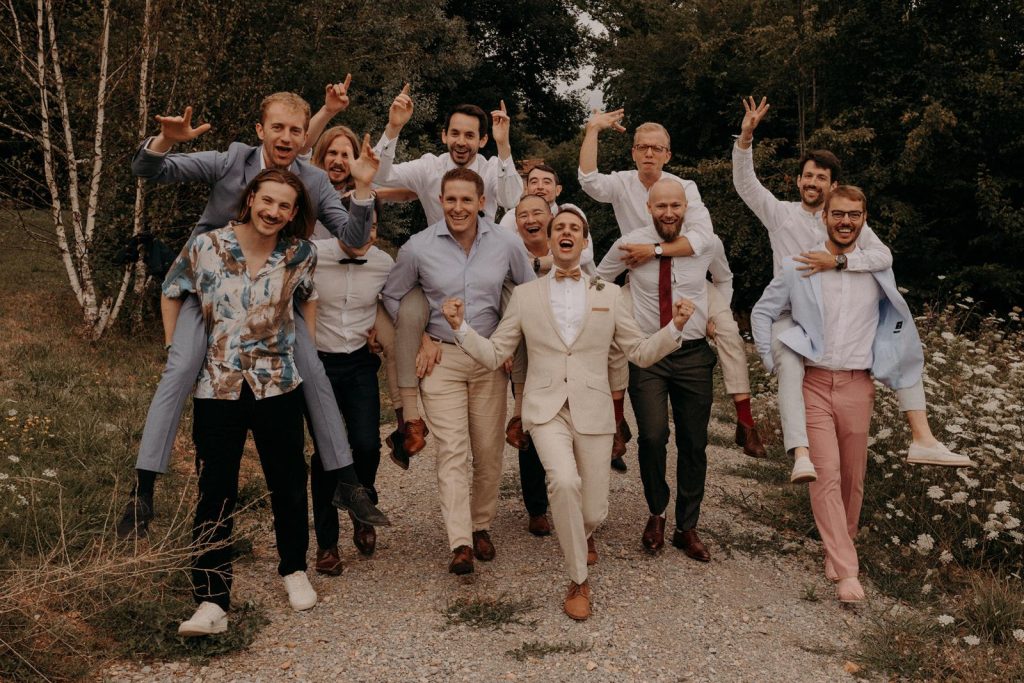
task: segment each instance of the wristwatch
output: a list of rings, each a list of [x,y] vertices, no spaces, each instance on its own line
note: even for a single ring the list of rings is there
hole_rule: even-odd
[[[835,266],[837,270],[841,271],[847,268],[847,254],[838,254],[835,258]]]
[[[535,273],[539,273],[540,267],[541,267],[541,263],[539,257],[535,257],[533,260],[533,269]]]
[[[664,252],[663,253],[663,248],[661,243],[655,244],[654,251],[654,252],[657,257],[662,257]]]

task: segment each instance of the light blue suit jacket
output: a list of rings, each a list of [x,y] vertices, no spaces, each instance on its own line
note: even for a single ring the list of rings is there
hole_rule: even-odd
[[[779,340],[798,354],[812,361],[820,361],[824,351],[824,314],[820,275],[803,277],[794,263],[787,263],[780,274],[769,285],[751,312],[751,325],[756,347],[767,369],[773,372],[774,364],[771,352],[772,323],[780,318],[789,309],[796,326],[780,334]],[[920,382],[924,361],[921,341],[909,308],[897,288],[892,268],[871,273],[884,293],[879,302],[879,319],[872,347],[873,361],[871,371],[875,379],[894,389],[903,389]]]
[[[226,152],[214,151],[157,154],[146,149],[151,138],[147,138],[140,147],[132,161],[132,171],[134,175],[159,183],[199,181],[211,185],[211,192],[205,209],[194,230],[193,235],[224,227],[229,221],[238,219],[238,206],[243,192],[249,183],[260,171],[260,147],[237,142],[231,144]],[[367,205],[352,202],[351,219],[325,172],[306,161],[297,158],[292,167],[303,181],[317,217],[334,235],[352,247],[360,247],[368,241],[372,222],[372,201]]]

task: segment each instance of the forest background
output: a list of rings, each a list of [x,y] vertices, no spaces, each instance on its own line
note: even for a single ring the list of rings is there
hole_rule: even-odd
[[[1024,286],[1024,178],[1019,163],[1024,151],[1024,4],[1010,0],[951,3],[934,0],[692,0],[514,0],[497,4],[455,0],[352,0],[336,3],[253,0],[243,3],[167,0],[77,1],[7,0],[1,37],[0,202],[6,209],[47,209],[57,234],[20,225],[61,254],[93,338],[109,330],[122,310],[133,310],[136,323],[152,306],[158,291],[134,247],[156,237],[177,252],[206,201],[205,189],[192,185],[137,188],[128,164],[142,136],[157,130],[151,116],[193,106],[196,120],[214,125],[200,140],[177,151],[224,149],[234,140],[253,141],[258,101],[272,90],[296,90],[319,108],[325,83],[353,74],[352,106],[333,121],[378,136],[386,122],[388,104],[404,82],[411,82],[417,112],[403,132],[400,159],[439,149],[444,112],[463,100],[494,109],[503,98],[513,117],[512,144],[515,159],[543,159],[557,168],[566,187],[561,199],[580,203],[592,219],[599,257],[619,234],[610,209],[584,197],[575,178],[582,125],[589,113],[583,92],[566,87],[588,72],[607,108],[625,107],[627,128],[648,120],[664,123],[673,137],[670,171],[697,182],[736,274],[736,310],[749,310],[770,278],[772,253],[763,228],[732,188],[730,148],[741,118],[741,96],[768,96],[773,109],[757,132],[755,163],[760,179],[781,198],[795,199],[796,159],[804,148],[829,147],[843,160],[845,179],[864,187],[870,200],[870,223],[894,251],[898,279],[915,305],[969,295],[985,308],[1004,311],[1022,300]],[[397,246],[426,223],[417,204],[387,208],[381,236]],[[630,135],[603,134],[598,165],[605,171],[631,168]]]

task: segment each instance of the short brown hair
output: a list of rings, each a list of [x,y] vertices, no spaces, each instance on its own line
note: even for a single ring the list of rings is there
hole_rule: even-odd
[[[467,181],[473,183],[476,188],[478,197],[484,196],[484,182],[481,176],[474,171],[464,167],[457,167],[446,172],[442,178],[441,185],[441,195],[443,196],[445,189],[447,183],[454,181]]]
[[[554,177],[554,181],[556,185],[560,185],[560,179],[556,170],[551,166],[545,163],[539,163],[530,168],[526,175],[526,181],[536,171],[546,172]]]
[[[280,232],[279,236],[308,239],[314,229],[316,218],[305,187],[301,179],[295,174],[287,170],[275,169],[264,169],[248,185],[242,195],[238,207],[238,221],[242,223],[248,222],[251,218],[251,211],[250,200],[256,193],[264,182],[275,182],[287,185],[296,191],[296,213],[294,217]]]
[[[446,116],[444,127],[446,133],[450,127],[451,120],[454,114],[460,114],[474,118],[478,121],[478,137],[482,138],[488,135],[489,131],[489,117],[485,111],[479,106],[471,104],[458,104]]]
[[[841,164],[838,158],[831,151],[818,149],[820,150],[810,150],[806,152],[800,157],[799,166],[799,175],[802,175],[805,167],[808,162],[813,162],[818,166],[826,169],[830,171],[830,182],[834,183],[838,182],[841,175]]]
[[[852,185],[840,185],[830,192],[824,203],[823,211],[828,212],[832,198],[839,197],[853,201],[859,201],[862,205],[862,210],[866,213],[868,209],[866,195],[859,187]]]
[[[328,149],[338,137],[345,136],[350,142],[353,149],[353,159],[359,159],[361,148],[361,144],[355,133],[348,126],[338,125],[330,128],[323,132],[321,136],[317,142],[312,155],[312,161],[314,165],[321,169],[326,170],[324,163],[326,155]]]
[[[276,92],[264,98],[260,105],[260,121],[261,125],[265,121],[268,109],[274,104],[281,104],[292,109],[303,113],[305,120],[305,125],[304,127],[308,129],[311,113],[310,104],[296,93],[281,91],[283,92]]]
[[[547,234],[549,238],[551,237],[554,223],[559,215],[568,213],[578,217],[582,223],[584,237],[589,237],[589,224],[585,216],[575,205],[562,205],[552,217],[547,226]]]

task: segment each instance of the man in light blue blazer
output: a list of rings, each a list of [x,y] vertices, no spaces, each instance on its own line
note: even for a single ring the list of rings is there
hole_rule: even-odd
[[[838,600],[848,603],[865,599],[859,581],[857,556],[853,541],[858,531],[867,459],[867,442],[874,398],[873,378],[896,390],[920,383],[924,362],[921,341],[911,313],[897,286],[891,268],[872,272],[851,272],[844,269],[832,269],[804,277],[794,263],[786,263],[752,311],[751,323],[756,346],[767,368],[773,371],[772,324],[789,310],[796,325],[778,335],[778,340],[804,358],[803,390],[810,457],[817,478],[809,484],[812,510],[825,548],[825,575],[837,583]],[[867,201],[861,189],[841,184],[827,197],[822,214],[828,237],[823,250],[841,260],[861,249],[856,244],[867,217]]]
[[[372,224],[372,180],[379,162],[366,141],[364,153],[352,164],[351,173],[357,184],[350,218],[324,171],[297,156],[306,145],[310,119],[310,106],[298,95],[283,92],[270,95],[262,103],[256,133],[262,143],[256,147],[235,141],[226,152],[169,153],[175,143],[190,141],[209,130],[209,123],[192,128],[190,106],[182,116],[158,117],[161,133],[144,141],[132,161],[133,175],[160,183],[203,182],[210,186],[209,200],[192,236],[223,227],[238,217],[239,202],[248,183],[264,168],[290,169],[303,180],[318,219],[344,243],[357,247],[367,242]],[[188,297],[178,316],[166,366],[149,409],[137,461],[137,487],[117,528],[119,536],[144,535],[153,516],[152,497],[156,473],[166,472],[183,407],[200,371],[207,344],[200,310],[195,297]],[[345,428],[331,388],[305,325],[296,325],[296,361],[318,449],[328,470],[352,469],[352,457]],[[359,481],[341,474],[342,500],[365,523],[387,524],[386,517],[374,508],[365,490],[348,486]]]

